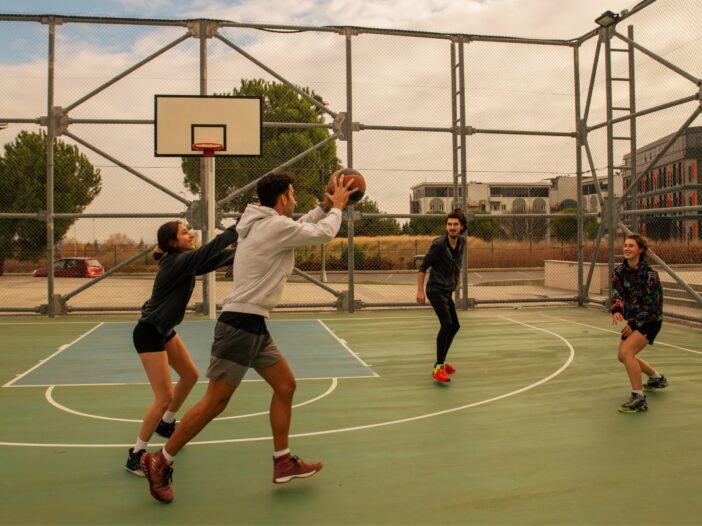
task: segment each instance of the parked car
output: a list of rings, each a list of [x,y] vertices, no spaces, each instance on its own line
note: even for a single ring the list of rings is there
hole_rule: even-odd
[[[104,268],[99,261],[93,258],[85,257],[73,257],[69,258],[64,258],[57,260],[54,264],[54,277],[60,277],[94,278],[104,273]],[[47,277],[48,273],[44,266],[33,271],[33,277]]]

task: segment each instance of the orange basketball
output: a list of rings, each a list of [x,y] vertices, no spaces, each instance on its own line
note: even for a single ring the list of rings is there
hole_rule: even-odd
[[[362,174],[354,169],[348,168],[338,170],[331,175],[327,187],[327,191],[331,192],[332,186],[332,181],[340,176],[344,176],[344,183],[348,182],[350,177],[353,181],[351,188],[355,188],[356,190],[349,198],[348,205],[352,205],[356,204],[364,197],[366,189],[366,183]]]

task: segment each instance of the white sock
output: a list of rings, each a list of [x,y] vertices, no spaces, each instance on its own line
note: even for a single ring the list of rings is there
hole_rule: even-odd
[[[171,423],[175,421],[176,413],[172,411],[167,410],[164,414],[162,418],[162,420],[166,423]]]
[[[146,449],[148,445],[148,441],[143,441],[138,436],[133,450],[135,452],[137,452]]]
[[[641,397],[645,396],[644,395],[643,390],[632,390],[632,393],[637,395]]]
[[[275,451],[273,455],[276,459],[281,457],[285,455],[290,453],[290,449],[288,448],[285,449],[280,451]]]
[[[162,451],[164,457],[168,463],[170,465],[174,463],[175,457],[169,454],[164,447],[161,451]]]
[[[661,378],[662,375],[660,373],[656,372],[654,372],[654,373],[650,378],[656,379]]]

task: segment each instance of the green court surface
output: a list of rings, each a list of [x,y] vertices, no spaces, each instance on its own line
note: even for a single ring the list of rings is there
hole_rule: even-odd
[[[438,385],[430,376],[438,323],[431,311],[364,311],[353,314],[319,313],[275,314],[268,326],[298,376],[291,444],[293,453],[326,464],[318,476],[281,485],[272,484],[272,444],[267,416],[270,391],[266,383],[249,376],[234,396],[230,407],[177,456],[174,474],[175,501],[165,506],[150,497],[146,482],[123,470],[127,448],[133,444],[141,417],[152,398],[131,343],[132,319],[123,317],[0,318],[0,524],[191,524],[702,524],[702,457],[699,444],[702,431],[702,330],[666,322],[655,344],[641,354],[670,379],[669,388],[648,394],[649,412],[625,416],[616,410],[629,394],[626,373],[615,357],[619,331],[601,309],[564,308],[478,309],[458,313],[462,326],[448,357],[458,371],[447,385]],[[204,375],[213,322],[192,316],[179,329]],[[207,384],[199,382],[184,408],[199,400]],[[155,436],[152,451],[163,442]]]

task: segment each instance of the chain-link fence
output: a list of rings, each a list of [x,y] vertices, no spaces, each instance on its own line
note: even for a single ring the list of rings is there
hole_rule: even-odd
[[[702,157],[702,128],[695,126],[700,110],[699,26],[702,21],[702,4],[692,0],[645,0],[580,37],[564,40],[433,33],[362,28],[278,26],[205,20],[179,21],[0,15],[4,59],[0,65],[0,237],[0,311],[57,314],[76,311],[136,310],[149,294],[156,265],[149,256],[159,224],[175,218],[203,226],[208,202],[199,159],[154,157],[154,95],[259,95],[263,101],[263,153],[257,158],[217,157],[213,192],[219,224],[230,225],[255,198],[251,183],[269,171],[288,167],[294,174],[299,213],[315,206],[331,173],[340,166],[353,166],[364,174],[368,186],[366,198],[348,212],[338,237],[328,245],[298,248],[295,268],[280,308],[343,309],[414,305],[418,264],[434,237],[443,233],[445,213],[461,207],[469,218],[465,271],[458,296],[461,306],[498,303],[606,302],[610,292],[608,276],[620,256],[623,232],[638,231],[650,238],[664,285],[667,314],[699,321],[702,317],[702,180],[697,167]],[[211,298],[223,299],[230,286],[231,270],[221,269],[213,286],[198,282],[191,308],[208,313]]]

